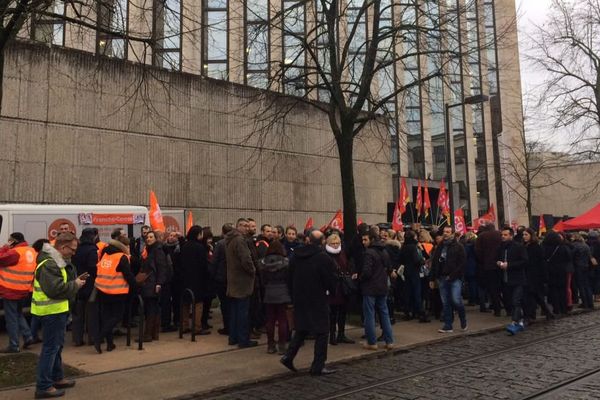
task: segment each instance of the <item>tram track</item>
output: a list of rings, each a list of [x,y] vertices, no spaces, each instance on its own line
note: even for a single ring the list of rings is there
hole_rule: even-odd
[[[600,366],[589,370],[576,376],[553,385],[519,399],[520,400],[538,400],[561,399],[565,398],[564,393],[570,389],[574,388],[591,379],[596,379],[600,378]]]

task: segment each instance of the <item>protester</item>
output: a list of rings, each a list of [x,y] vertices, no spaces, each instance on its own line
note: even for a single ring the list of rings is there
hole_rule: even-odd
[[[74,302],[78,291],[85,283],[86,275],[76,277],[76,268],[69,262],[77,250],[78,242],[74,234],[68,232],[59,234],[56,239],[54,247],[49,244],[44,244],[38,256],[35,274],[31,307],[31,313],[40,317],[43,331],[43,342],[38,363],[35,397],[40,398],[58,397],[64,395],[64,389],[74,387],[75,381],[65,380],[62,361],[62,352],[69,310],[70,302]]]
[[[480,303],[480,297],[478,283],[478,277],[477,262],[475,250],[475,245],[477,237],[475,233],[471,232],[467,232],[463,237],[464,240],[463,245],[464,246],[467,260],[465,272],[465,279],[468,291],[468,305],[473,306]]]
[[[97,265],[97,275],[94,285],[97,291],[97,300],[100,310],[100,329],[94,340],[94,347],[98,354],[102,353],[101,346],[102,341],[106,338],[106,351],[110,352],[116,348],[113,338],[113,330],[121,319],[126,309],[130,288],[136,288],[136,281],[130,267],[130,242],[128,238],[119,235],[116,239],[112,239],[108,242]]]
[[[293,258],[294,250],[301,245],[297,238],[298,233],[296,228],[293,226],[287,226],[285,230],[285,237],[282,242],[283,245],[286,251],[286,253],[289,259]]]
[[[354,344],[354,341],[346,337],[345,332],[345,328],[347,312],[347,307],[349,300],[349,296],[353,295],[352,290],[355,285],[351,278],[352,270],[351,266],[345,251],[342,247],[341,237],[336,233],[327,237],[325,249],[327,253],[332,259],[336,268],[335,270],[337,279],[334,291],[330,295],[329,301],[330,309],[330,321],[329,344],[336,345],[339,343],[350,344]]]
[[[410,230],[405,232],[404,239],[405,239],[401,254],[401,262],[404,267],[404,276],[406,283],[406,289],[407,309],[412,313],[411,318],[419,318],[421,322],[426,322],[427,318],[422,306],[422,297],[421,288],[422,288],[420,276],[425,259],[421,251],[418,246],[417,236],[414,231]]]
[[[287,348],[287,340],[289,335],[286,312],[287,304],[291,303],[291,298],[288,285],[289,279],[289,262],[282,244],[279,240],[273,240],[267,250],[266,255],[259,263],[259,271],[264,291],[263,304],[265,305],[266,313],[267,352],[271,354],[278,353],[284,355]],[[275,325],[278,324],[278,339],[276,348],[275,335]]]
[[[23,348],[27,350],[35,341],[29,326],[23,315],[22,309],[25,301],[30,297],[36,262],[37,252],[26,242],[22,233],[14,232],[9,237],[8,244],[0,248],[0,296],[3,300],[3,305],[6,329],[9,339],[8,346],[0,351],[0,353],[18,353],[20,349],[20,337],[24,338]]]
[[[454,309],[458,312],[462,330],[466,331],[468,327],[464,306],[462,302],[461,292],[466,260],[466,255],[463,246],[456,239],[452,227],[444,226],[442,233],[442,241],[438,247],[434,251],[432,259],[432,275],[431,280],[438,283],[443,309],[444,326],[437,332],[444,333],[453,333]]]
[[[585,242],[581,234],[576,233],[571,236],[572,241],[573,251],[574,279],[576,287],[582,302],[581,307],[587,309],[593,309],[593,294],[590,282],[590,266],[592,257],[590,247]]]
[[[217,330],[218,333],[222,335],[229,335],[229,321],[230,317],[229,308],[229,300],[226,294],[227,290],[227,276],[226,251],[226,247],[225,236],[233,229],[233,225],[231,223],[227,223],[222,226],[222,239],[218,241],[214,247],[214,253],[213,258],[209,266],[210,268],[210,273],[214,283],[219,302],[223,324],[223,328]]]
[[[331,374],[337,371],[324,366],[327,359],[327,348],[329,327],[329,314],[328,293],[334,292],[336,279],[334,262],[325,252],[322,247],[323,233],[314,229],[308,236],[308,244],[296,250],[295,256],[291,261],[290,266],[292,299],[294,306],[294,314],[295,332],[286,353],[281,359],[281,363],[289,369],[296,372],[293,362],[301,346],[309,334],[313,334],[315,338],[314,347],[314,358],[310,368],[310,374],[314,376]]]
[[[167,276],[163,287],[161,287],[160,299],[161,315],[161,332],[172,332],[177,330],[176,326],[179,321],[179,316],[180,300],[182,289],[182,279],[179,260],[180,256],[180,246],[179,233],[174,231],[168,233],[167,237],[163,245],[163,249],[167,258],[167,264],[171,266],[167,271]]]
[[[555,232],[549,231],[543,242],[544,255],[547,265],[549,276],[549,281],[548,296],[553,309],[553,313],[563,315],[567,314],[567,271],[570,265],[572,266],[572,256],[571,252],[564,242],[562,236]]]
[[[525,314],[528,319],[532,320],[536,320],[536,314],[537,304],[541,307],[542,313],[549,319],[554,319],[554,314],[550,310],[545,300],[545,288],[548,284],[548,272],[544,256],[544,252],[540,244],[535,231],[528,227],[523,233],[522,238],[528,253],[527,278],[527,295],[525,303]]]
[[[501,290],[501,274],[499,269],[496,264],[497,261],[496,256],[502,240],[500,232],[496,230],[493,224],[480,226],[475,248],[476,256],[478,264],[478,273],[482,276],[482,280],[486,291],[490,301],[489,307],[493,310],[495,316],[501,317],[501,300],[500,296]],[[480,304],[480,312],[487,312],[488,308],[483,300]]]
[[[201,323],[202,325],[202,330],[209,330],[213,328],[208,322],[210,318],[212,301],[216,296],[216,288],[208,267],[212,261],[214,251],[213,234],[210,227],[204,227],[202,230],[202,237],[201,242],[206,250],[207,256],[207,273],[204,284],[205,293],[203,295],[203,303]]]

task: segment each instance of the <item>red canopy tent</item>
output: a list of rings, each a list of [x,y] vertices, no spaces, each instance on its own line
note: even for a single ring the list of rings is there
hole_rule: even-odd
[[[588,211],[582,214],[575,218],[563,222],[563,226],[564,230],[584,230],[595,229],[600,228],[600,203]]]

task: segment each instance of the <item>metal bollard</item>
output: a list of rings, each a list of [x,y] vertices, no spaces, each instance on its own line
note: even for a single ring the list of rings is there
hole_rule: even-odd
[[[139,325],[138,338],[139,342],[138,346],[138,350],[143,350],[144,328],[145,313],[144,312],[144,303],[143,299],[141,295],[138,295],[138,312],[140,316],[140,321]]]
[[[188,288],[184,290],[181,296],[181,313],[179,327],[179,339],[183,338],[183,329],[184,331],[183,323],[184,317],[183,319],[185,299],[188,294],[192,305],[191,310],[192,315],[191,322],[192,325],[191,330],[191,341],[194,342],[196,341],[195,336],[196,336],[195,329],[195,312],[196,306],[194,292]]]

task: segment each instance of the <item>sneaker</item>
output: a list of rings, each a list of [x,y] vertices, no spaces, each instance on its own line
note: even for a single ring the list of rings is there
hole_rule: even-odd
[[[447,328],[446,327],[439,329],[438,332],[441,333],[453,333],[453,329],[451,328]]]
[[[394,349],[395,347],[393,343],[388,343],[385,345],[385,349],[388,351],[390,351]]]
[[[378,348],[377,344],[375,344],[371,345],[367,343],[363,343],[363,348],[367,350],[371,350],[375,351],[379,349]]]
[[[468,329],[468,325],[466,321],[463,324],[461,321],[461,330],[463,331],[467,331]]]
[[[518,331],[517,324],[512,323],[508,325],[507,324],[506,331],[512,336],[514,336]]]
[[[517,332],[521,332],[525,330],[524,324],[523,323],[520,323],[516,324],[516,330]]]

